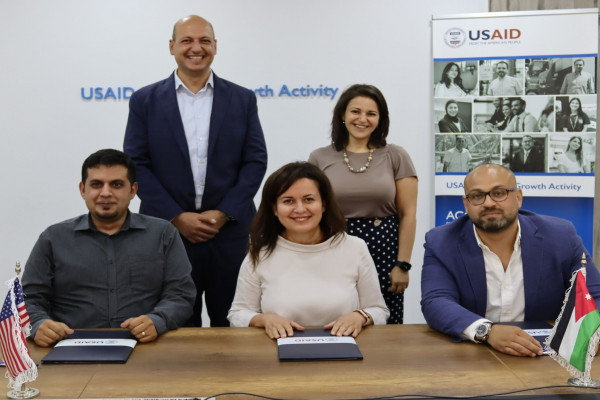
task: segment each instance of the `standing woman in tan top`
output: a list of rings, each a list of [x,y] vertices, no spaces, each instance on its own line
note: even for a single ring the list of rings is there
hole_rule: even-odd
[[[375,263],[378,273],[381,291],[391,314],[388,323],[399,324],[403,322],[403,294],[409,283],[410,260],[415,237],[417,193],[418,183],[416,171],[408,154],[402,147],[386,143],[390,123],[387,104],[381,92],[375,86],[359,84],[350,87],[341,95],[335,107],[332,120],[332,144],[312,152],[308,160],[323,170],[331,182],[336,198],[347,220],[348,233],[364,240]]]

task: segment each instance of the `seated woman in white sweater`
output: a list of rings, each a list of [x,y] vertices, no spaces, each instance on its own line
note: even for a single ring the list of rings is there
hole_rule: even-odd
[[[249,251],[240,269],[234,301],[227,317],[233,327],[245,327],[250,326],[264,328],[270,338],[282,338],[292,336],[294,329],[303,330],[305,326],[322,326],[336,336],[357,336],[364,326],[372,324],[385,324],[389,313],[380,291],[376,270],[364,240],[345,234],[345,218],[336,203],[328,179],[318,167],[305,162],[296,162],[285,165],[268,178],[263,188],[261,204],[251,226]]]

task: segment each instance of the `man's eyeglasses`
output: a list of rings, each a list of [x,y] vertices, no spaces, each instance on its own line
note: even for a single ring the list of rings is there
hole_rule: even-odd
[[[498,188],[488,192],[478,192],[480,191],[473,192],[465,196],[471,205],[480,205],[484,203],[487,195],[489,195],[492,200],[496,202],[501,202],[507,199],[509,193],[518,190],[515,188],[508,189],[502,188]]]

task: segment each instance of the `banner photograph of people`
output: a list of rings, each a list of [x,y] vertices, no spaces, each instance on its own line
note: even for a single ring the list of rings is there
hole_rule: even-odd
[[[527,58],[450,61],[434,61],[434,105],[435,169],[436,173],[451,172],[468,172],[483,162],[494,162],[501,163],[517,173],[590,173],[594,171],[597,98],[596,93],[596,79],[597,57],[557,57],[553,58]]]

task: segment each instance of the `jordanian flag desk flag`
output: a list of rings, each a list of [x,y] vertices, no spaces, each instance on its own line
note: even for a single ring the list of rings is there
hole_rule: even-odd
[[[552,331],[545,343],[547,353],[562,366],[568,370],[573,377],[569,379],[568,383],[574,386],[593,387],[600,387],[600,381],[590,378],[591,366],[600,338],[600,315],[595,302],[588,290],[586,283],[586,259],[584,253],[581,263],[582,267],[573,274],[570,288],[566,291],[563,307]]]

